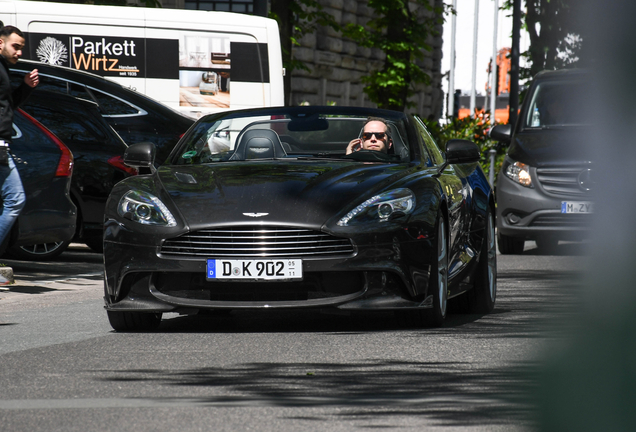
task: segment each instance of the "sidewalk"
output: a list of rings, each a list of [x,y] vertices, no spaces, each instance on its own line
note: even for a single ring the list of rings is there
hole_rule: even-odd
[[[69,295],[78,296],[89,298],[103,298],[103,277],[100,273],[99,275],[81,275],[64,279],[33,281],[18,281],[14,284],[8,285],[9,291],[0,291],[0,310],[6,305],[20,303],[27,303],[32,301],[37,303],[44,302],[48,304],[56,303],[65,301]]]
[[[69,249],[53,261],[44,261],[34,262],[6,259],[2,257],[0,261],[5,267],[0,267],[0,272],[11,269],[16,283],[4,286],[8,291],[0,291],[0,307],[9,303],[35,301],[37,302],[45,300],[48,304],[55,297],[66,298],[68,294],[80,294],[92,297],[103,298],[103,271],[102,256],[89,250],[85,245],[72,244]]]

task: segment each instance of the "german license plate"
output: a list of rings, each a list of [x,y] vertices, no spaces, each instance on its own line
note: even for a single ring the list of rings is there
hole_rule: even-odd
[[[302,279],[302,259],[296,259],[250,260],[236,259],[207,259],[207,270],[206,279],[211,280],[298,280]]]
[[[564,201],[562,201],[561,208],[561,213],[565,213],[569,214],[574,213],[593,213],[593,208],[592,203],[588,202]]]

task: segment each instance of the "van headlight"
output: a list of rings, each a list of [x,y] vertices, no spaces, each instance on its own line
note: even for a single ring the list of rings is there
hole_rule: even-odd
[[[512,180],[517,183],[523,186],[528,187],[533,187],[532,180],[530,174],[530,166],[526,164],[519,162],[514,162],[507,166],[505,171],[505,175]]]

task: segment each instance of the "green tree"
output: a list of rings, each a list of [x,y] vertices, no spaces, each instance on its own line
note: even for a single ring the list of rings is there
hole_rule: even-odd
[[[576,0],[525,0],[525,12],[522,7],[522,18],[523,27],[528,33],[530,42],[529,50],[521,54],[529,61],[530,67],[520,70],[520,78],[525,79],[531,78],[537,73],[543,70],[559,69],[580,61],[579,57],[582,52],[582,41],[581,30],[572,18],[573,8],[577,6]],[[512,10],[513,0],[506,0],[502,7]]]
[[[506,151],[506,147],[498,145],[497,142],[489,138],[488,131],[491,127],[490,122],[490,112],[482,113],[475,117],[453,118],[449,118],[447,122],[441,123],[436,120],[423,120],[427,127],[428,131],[441,148],[445,148],[448,141],[452,139],[463,139],[472,141],[477,144],[482,157],[481,161],[481,165],[488,177],[490,170],[490,150],[494,150],[497,152],[493,169],[495,179],[503,162]]]
[[[362,46],[381,49],[386,55],[382,68],[361,79],[366,84],[364,91],[379,107],[401,111],[414,105],[409,99],[415,92],[415,85],[419,83],[430,84],[430,77],[417,63],[424,58],[424,51],[429,51],[433,48],[427,43],[429,36],[438,35],[437,28],[443,21],[444,6],[434,7],[429,0],[369,0],[368,5],[374,12],[373,17],[365,26],[349,23],[344,29],[344,34]]]
[[[298,46],[302,37],[315,31],[318,26],[330,26],[336,30],[340,30],[340,26],[329,13],[325,12],[317,0],[271,0],[269,16],[278,22],[282,50],[283,62],[286,72],[284,79],[285,104],[289,104],[291,89],[291,79],[293,71],[297,69],[310,70],[303,62],[293,57],[293,46]]]

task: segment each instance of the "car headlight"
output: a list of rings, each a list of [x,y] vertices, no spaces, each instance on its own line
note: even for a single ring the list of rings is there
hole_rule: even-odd
[[[507,166],[505,172],[506,176],[515,182],[523,186],[528,187],[533,187],[531,178],[530,173],[530,166],[526,164],[519,162],[515,162]]]
[[[353,224],[369,222],[382,222],[387,221],[393,216],[397,216],[406,215],[412,213],[416,203],[415,196],[411,190],[404,188],[383,193],[375,196],[367,200],[345,215],[337,224],[340,226],[348,226]]]
[[[177,225],[176,220],[166,206],[158,198],[151,194],[139,191],[129,191],[120,199],[118,207],[118,214],[122,217],[146,225],[160,225],[172,227]]]

